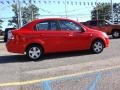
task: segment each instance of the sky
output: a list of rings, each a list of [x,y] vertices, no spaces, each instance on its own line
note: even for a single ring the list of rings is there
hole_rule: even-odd
[[[86,21],[91,19],[91,11],[95,6],[95,2],[100,3],[98,2],[103,3],[110,3],[111,1],[112,0],[33,0],[33,2],[32,3],[36,5],[39,9],[39,14],[40,14],[39,18],[52,17],[63,17],[63,18],[67,16],[67,18],[68,18],[79,21],[80,22]],[[10,5],[14,3],[14,1],[17,1],[15,0],[0,0],[0,19],[1,17],[4,22],[2,25],[3,28],[1,29],[3,30],[8,27],[12,27],[10,26],[8,26],[8,21],[10,18],[10,17],[14,16],[14,12],[13,14],[12,9]],[[22,2],[26,1],[24,2],[28,3],[29,0],[20,0],[21,4],[21,6],[25,6],[28,5]],[[120,1],[118,0],[113,0],[114,3],[120,3]],[[64,2],[66,1],[66,5]],[[6,2],[10,2],[9,4]],[[93,5],[90,4],[93,3]]]

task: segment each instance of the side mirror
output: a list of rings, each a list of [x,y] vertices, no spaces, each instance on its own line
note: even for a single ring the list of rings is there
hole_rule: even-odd
[[[84,32],[87,30],[85,28],[80,28],[82,29],[79,31]]]

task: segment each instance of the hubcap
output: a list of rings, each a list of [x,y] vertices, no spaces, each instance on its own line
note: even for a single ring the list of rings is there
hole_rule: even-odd
[[[33,59],[36,59],[40,57],[41,53],[40,49],[37,47],[32,47],[31,49],[30,47],[29,53],[29,57]]]
[[[93,46],[94,51],[98,53],[102,51],[103,47],[102,43],[100,42],[95,42]]]
[[[113,33],[114,37],[119,37],[119,32],[116,31]]]

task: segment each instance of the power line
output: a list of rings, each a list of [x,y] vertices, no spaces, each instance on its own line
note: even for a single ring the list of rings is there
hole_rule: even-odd
[[[33,0],[32,4],[50,4],[48,5],[55,4],[61,4],[65,5],[63,4],[70,5],[74,5],[79,6],[77,5],[82,5],[86,6],[84,5],[91,6],[96,5],[98,3],[106,3],[104,4],[108,3],[110,2],[99,2],[101,1],[97,2],[85,1],[84,2],[78,1],[71,1],[67,0],[63,1],[58,0],[54,1],[56,0],[49,0],[51,1],[46,0],[42,1],[44,0],[40,1],[42,0]],[[8,4],[9,5],[14,4],[17,2],[14,0],[10,0],[12,1],[6,0],[2,1],[0,1],[0,4],[3,5]],[[22,3],[26,5],[29,5],[29,1],[27,0],[21,0],[20,4],[21,3]]]
[[[9,19],[13,17],[6,17],[4,18],[0,18],[1,19]]]

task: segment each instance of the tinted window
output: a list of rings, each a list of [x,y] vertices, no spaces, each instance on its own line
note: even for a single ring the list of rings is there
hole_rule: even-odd
[[[56,21],[50,20],[48,21],[41,22],[36,25],[36,30],[57,30],[57,25]]]
[[[48,28],[49,22],[47,21],[43,22],[41,22],[36,25],[36,30],[47,30]]]
[[[100,26],[104,26],[109,25],[109,23],[105,21],[101,20],[98,22],[99,27]]]
[[[57,25],[56,21],[50,21],[50,30],[57,30]]]
[[[81,26],[73,22],[64,20],[60,20],[62,21],[59,21],[60,25],[60,28],[63,30],[70,30],[77,31],[81,31],[83,29],[80,27]]]
[[[95,21],[90,21],[90,25],[93,26],[97,26],[97,22]]]

